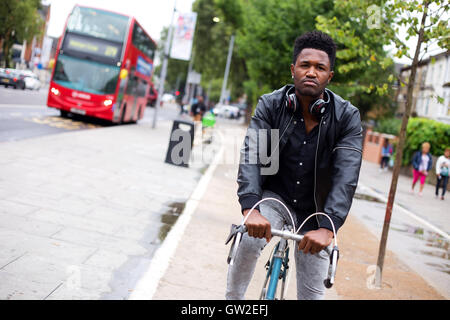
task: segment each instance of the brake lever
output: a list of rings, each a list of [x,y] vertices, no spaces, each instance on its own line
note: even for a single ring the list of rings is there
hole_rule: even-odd
[[[334,247],[331,252],[330,257],[330,264],[328,270],[327,278],[324,280],[324,284],[326,288],[330,289],[333,285],[335,281],[335,276],[337,267],[337,263],[339,258],[339,250],[337,246],[334,246]]]
[[[230,233],[227,238],[225,244],[228,244],[232,239],[232,243],[230,247],[229,253],[227,258],[227,262],[229,265],[233,265],[234,259],[235,256],[240,242],[242,237],[242,234],[247,230],[246,226],[232,224],[231,228]]]

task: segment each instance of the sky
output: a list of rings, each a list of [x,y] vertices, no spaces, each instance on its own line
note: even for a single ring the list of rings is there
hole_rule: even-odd
[[[47,35],[53,37],[59,37],[62,33],[67,18],[75,4],[85,5],[97,8],[110,10],[116,12],[126,14],[135,17],[143,27],[156,42],[159,38],[163,27],[168,26],[170,23],[175,1],[177,9],[181,12],[187,12],[191,11],[193,0],[44,0],[43,3],[47,4],[51,4],[51,12]]]

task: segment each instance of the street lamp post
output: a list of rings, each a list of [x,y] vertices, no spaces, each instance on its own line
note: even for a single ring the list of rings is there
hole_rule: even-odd
[[[227,84],[229,72],[231,61],[233,48],[234,44],[234,40],[235,36],[233,35],[232,34],[230,41],[228,52],[227,60],[226,65],[223,82],[222,85],[221,93],[219,102],[222,104],[224,103],[225,97]]]
[[[190,93],[191,89],[190,88],[188,78],[189,80],[189,75],[192,71],[193,67],[193,63],[195,51],[193,51],[191,57],[188,68],[188,72],[186,78],[185,88],[184,95],[182,100],[182,104],[190,104]]]
[[[158,93],[157,101],[156,101],[153,119],[152,126],[153,130],[156,126],[157,114],[162,97],[164,90],[164,84],[167,73],[168,58],[169,56],[170,49],[173,31],[173,22],[176,10],[176,0],[175,0],[174,7],[170,24],[167,38],[165,43],[164,54],[163,64],[162,66],[159,86]]]

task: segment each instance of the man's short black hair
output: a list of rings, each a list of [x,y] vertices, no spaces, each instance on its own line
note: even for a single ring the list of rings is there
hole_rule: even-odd
[[[333,40],[330,36],[320,31],[313,31],[307,32],[300,36],[296,39],[294,44],[293,59],[293,64],[295,65],[298,56],[302,50],[306,48],[310,48],[319,50],[323,51],[327,53],[330,61],[330,69],[333,70],[335,61],[336,51],[336,45]]]

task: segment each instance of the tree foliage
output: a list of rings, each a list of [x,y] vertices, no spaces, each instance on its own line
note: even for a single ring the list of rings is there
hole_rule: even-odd
[[[413,60],[413,56],[409,52],[407,41],[412,37],[417,37],[419,33],[421,16],[424,12],[426,2],[430,6],[427,12],[428,17],[425,24],[419,63],[432,44],[437,44],[442,48],[449,48],[449,35],[448,22],[443,16],[448,10],[448,1],[412,0],[394,0],[390,1],[376,0],[358,1],[334,0],[334,11],[317,17],[317,28],[330,34],[339,44],[339,49],[337,53],[338,67],[338,75],[334,82],[337,91],[342,89],[347,83],[348,89],[347,96],[356,96],[355,104],[364,110],[374,107],[367,104],[372,99],[377,99],[381,108],[393,100],[392,91],[392,86],[396,80],[402,82],[394,73],[393,64],[393,57],[407,57]],[[388,55],[386,46],[393,46],[394,50]],[[406,37],[402,37],[401,29],[406,27]]]
[[[327,11],[332,8],[332,1],[328,0],[307,1],[297,0],[280,1],[274,0],[261,1],[255,0],[250,0],[245,2],[243,25],[238,33],[237,44],[241,53],[245,58],[250,79],[260,86],[266,85],[273,90],[291,82],[290,66],[292,62],[294,40],[302,33],[315,29],[315,22],[314,17]]]
[[[293,44],[296,37],[307,31],[318,29],[330,34],[338,46],[334,77],[329,87],[359,108],[362,116],[385,116],[395,109],[394,92],[397,79],[394,70],[393,58],[408,55],[406,39],[399,39],[399,27],[408,25],[410,37],[417,35],[419,18],[426,0],[392,0],[388,1],[382,0],[287,0],[283,1],[271,0],[195,0],[192,9],[198,13],[193,49],[194,53],[194,69],[202,74],[202,86],[206,89],[213,80],[217,83],[223,78],[229,42],[232,34],[236,35],[229,81],[233,97],[239,97],[243,92],[247,93],[249,103],[254,106],[258,97],[291,82],[289,69],[292,59]],[[424,43],[434,42],[445,48],[449,46],[448,23],[442,19],[442,14],[449,9],[445,1],[434,1],[436,5],[428,20],[424,36]],[[395,48],[393,53],[386,49],[389,44]],[[213,22],[214,17],[219,18],[220,22]],[[373,28],[373,22],[379,26]]]
[[[335,0],[333,10],[316,17],[318,29],[329,34],[334,39],[338,46],[336,68],[336,75],[329,87],[350,101],[359,108],[363,117],[372,109],[377,109],[377,115],[384,109],[387,113],[394,107],[393,100],[394,91],[393,86],[395,80],[394,75],[394,64],[393,60],[383,47],[389,44],[389,39],[384,36],[385,28],[373,27],[375,23],[390,23],[389,18],[380,16],[378,21],[372,21],[373,8],[379,8],[382,2],[381,0],[361,1],[351,1]]]
[[[431,119],[417,118],[413,118],[409,120],[407,130],[407,140],[406,140],[402,164],[406,165],[410,164],[414,151],[420,150],[422,142],[429,142],[431,146],[430,153],[436,156],[442,155],[446,148],[450,147],[450,125],[435,121]]]
[[[197,21],[193,45],[194,55],[194,69],[202,74],[202,86],[206,89],[209,87],[212,80],[216,84],[223,79],[230,39],[242,25],[242,8],[240,0],[196,0],[193,5],[193,11],[197,12]],[[239,47],[235,45],[230,70],[228,86],[233,88],[231,97],[236,98],[243,93],[243,83],[247,78],[246,66],[245,60],[240,53]],[[214,22],[213,18],[218,18],[219,22]]]
[[[0,0],[0,42],[3,42],[2,51],[6,66],[10,66],[11,47],[16,42],[23,42],[23,40],[31,41],[34,36],[39,34],[43,22],[37,11],[41,6],[40,0],[24,0],[18,1]]]
[[[194,66],[202,75],[206,81],[223,77],[230,34],[236,34],[236,39],[230,76],[230,82],[234,91],[246,92],[250,104],[255,105],[258,96],[279,88],[291,81],[289,68],[292,61],[293,42],[302,33],[326,26],[334,16],[345,18],[349,9],[332,0],[287,0],[283,1],[271,0],[262,1],[254,0],[196,0],[193,7],[198,13],[197,27],[194,42],[195,57]],[[339,52],[337,58],[335,76],[329,87],[359,107],[364,116],[369,109],[379,108],[393,109],[392,98],[385,93],[393,93],[388,83],[395,81],[388,78],[393,69],[392,61],[383,49],[383,44],[376,40],[373,34],[365,35],[369,29],[356,21],[347,26],[354,29],[357,36],[362,35],[358,42],[355,35],[350,40],[340,41],[341,33],[333,32],[333,28],[327,30],[337,41]],[[220,17],[221,23],[213,23],[213,17]],[[383,64],[377,62],[382,60]]]
[[[377,121],[377,122],[373,130],[381,133],[385,133],[394,135],[398,135],[401,127],[401,119],[397,118],[387,118]]]

